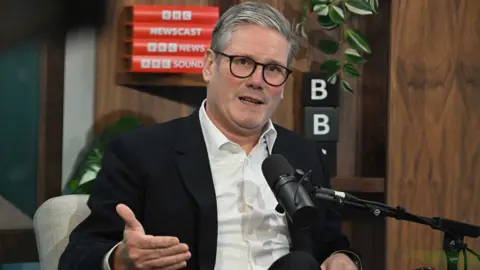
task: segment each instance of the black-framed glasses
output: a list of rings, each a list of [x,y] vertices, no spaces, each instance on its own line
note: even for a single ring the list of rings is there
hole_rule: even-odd
[[[227,57],[230,61],[229,66],[231,74],[238,78],[246,78],[252,75],[255,71],[258,66],[262,66],[262,75],[265,82],[270,85],[275,87],[280,86],[285,83],[288,77],[292,71],[284,66],[278,64],[270,63],[266,64],[257,62],[249,57],[240,55],[230,55],[222,52],[214,51],[217,54]]]

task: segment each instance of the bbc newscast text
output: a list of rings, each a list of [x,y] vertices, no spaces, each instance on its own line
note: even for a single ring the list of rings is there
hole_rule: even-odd
[[[192,27],[188,27],[184,28],[180,27],[181,28],[171,27],[158,27],[156,28],[150,28],[150,35],[153,36],[201,36],[202,32],[202,28]]]
[[[163,23],[135,23],[131,24],[129,23],[126,25],[127,29],[127,35],[126,39],[146,39],[167,38],[169,37],[180,38],[183,40],[210,40],[212,36],[214,25],[203,25],[183,24],[179,24],[175,25]]]

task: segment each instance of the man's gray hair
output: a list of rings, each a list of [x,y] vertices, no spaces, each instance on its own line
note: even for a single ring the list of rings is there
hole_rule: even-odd
[[[289,46],[288,61],[287,63],[289,66],[298,49],[297,41],[295,38],[295,32],[290,23],[283,14],[268,4],[256,2],[244,2],[228,9],[219,19],[213,31],[211,45],[211,49],[215,51],[223,51],[228,45],[234,32],[238,26],[248,24],[252,25],[257,25],[270,28],[276,30],[284,36],[288,42]]]

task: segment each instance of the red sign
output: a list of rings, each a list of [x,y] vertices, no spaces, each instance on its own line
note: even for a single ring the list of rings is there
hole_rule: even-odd
[[[218,19],[219,9],[218,7],[208,6],[169,6],[147,5],[135,5],[131,7],[131,21],[136,23],[145,22],[186,22],[196,24],[207,24],[211,25],[215,24]]]
[[[211,41],[205,40],[182,40],[168,39],[135,39],[131,42],[128,43],[132,50],[127,53],[137,55],[187,55],[203,56],[206,51],[209,47]]]
[[[177,6],[155,5],[135,5],[128,7],[127,36],[125,41],[128,65],[128,71],[146,73],[201,73],[203,68],[203,57],[210,44],[213,30],[219,17],[219,8],[211,6]]]
[[[163,73],[198,73],[202,70],[203,66],[203,56],[132,56],[130,60],[130,70],[133,72],[152,73],[150,72]]]

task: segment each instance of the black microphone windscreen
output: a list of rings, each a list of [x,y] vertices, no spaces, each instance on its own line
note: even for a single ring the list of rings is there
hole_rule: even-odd
[[[262,166],[262,171],[265,178],[270,187],[274,187],[277,180],[282,176],[289,174],[294,174],[294,169],[286,159],[284,156],[278,154],[274,154],[269,156],[263,161]]]

